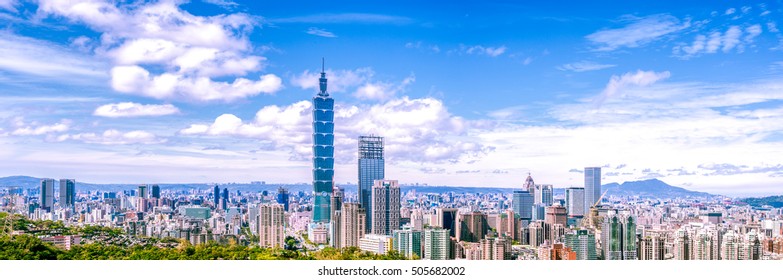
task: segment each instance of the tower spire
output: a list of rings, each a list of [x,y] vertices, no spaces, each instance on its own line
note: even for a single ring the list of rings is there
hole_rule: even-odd
[[[320,80],[319,78],[320,92],[317,94],[320,96],[328,96],[327,89],[327,80],[325,74],[325,60],[322,56],[322,70]]]

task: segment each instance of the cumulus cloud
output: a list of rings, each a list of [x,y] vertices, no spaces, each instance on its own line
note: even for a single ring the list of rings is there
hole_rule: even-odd
[[[597,46],[596,51],[610,51],[625,47],[630,48],[638,47],[661,38],[666,35],[674,33],[689,27],[691,22],[687,21],[683,23],[675,17],[667,14],[660,14],[640,18],[634,17],[629,17],[624,21],[629,22],[626,26],[615,29],[606,29],[590,34],[584,37]]]
[[[144,144],[157,144],[166,142],[166,139],[160,138],[153,134],[145,131],[137,130],[127,132],[123,132],[113,129],[109,129],[100,134],[92,133],[66,134],[59,136],[55,139],[59,142],[66,141],[79,141],[92,144],[113,145]]]
[[[247,38],[257,21],[254,17],[240,13],[210,16],[197,16],[180,9],[181,2],[165,1],[135,5],[119,5],[113,2],[99,0],[79,3],[43,0],[39,5],[39,13],[65,18],[71,21],[81,23],[100,33],[100,44],[94,52],[109,57],[116,65],[111,70],[112,86],[116,91],[147,96],[159,99],[179,99],[193,101],[232,101],[260,94],[274,93],[282,88],[281,79],[272,73],[249,78],[243,76],[263,70],[265,58],[253,54],[253,48]],[[235,77],[234,82],[227,82],[219,77]]]
[[[322,37],[331,38],[335,38],[337,37],[334,33],[327,31],[324,29],[314,27],[310,27],[306,32],[308,34]]]
[[[93,115],[98,116],[115,118],[120,117],[129,117],[152,116],[159,116],[175,114],[179,113],[179,109],[173,105],[169,104],[159,105],[154,105],[152,104],[148,105],[130,102],[124,102],[120,103],[116,103],[103,105],[99,107],[94,111]]]
[[[346,106],[338,105],[335,109],[335,135],[336,157],[339,162],[350,162],[356,158],[354,152],[358,135],[373,134],[385,137],[386,156],[389,160],[433,163],[452,162],[480,157],[492,149],[464,135],[472,127],[470,122],[450,114],[441,101],[432,98],[414,99],[403,97],[371,106]],[[312,104],[308,101],[301,101],[285,107],[269,106],[261,108],[252,121],[245,121],[232,114],[223,114],[210,124],[194,124],[180,131],[184,135],[226,135],[253,138],[271,143],[274,149],[288,149],[291,154],[291,159],[304,160],[311,158],[311,118]]]
[[[19,4],[18,1],[14,0],[0,0],[0,10],[6,10],[15,13],[19,11],[15,7]]]
[[[662,72],[646,71],[638,70],[634,73],[632,72],[626,73],[620,76],[614,75],[611,77],[606,87],[596,101],[599,105],[604,102],[608,98],[610,98],[620,93],[626,88],[630,86],[647,86],[670,77],[670,72],[666,71]]]
[[[614,67],[617,65],[609,64],[601,64],[589,61],[581,61],[567,64],[557,67],[560,70],[566,71],[581,72],[600,70]]]
[[[54,124],[48,125],[41,125],[34,122],[29,125],[25,125],[23,121],[20,119],[16,121],[15,125],[20,127],[18,127],[10,134],[20,136],[41,135],[68,131],[72,122],[66,119]]]

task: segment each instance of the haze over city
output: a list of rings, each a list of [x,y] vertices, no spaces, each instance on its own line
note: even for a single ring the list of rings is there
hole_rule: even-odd
[[[519,187],[530,171],[538,182],[563,187],[582,186],[584,166],[602,166],[604,183],[658,178],[672,185],[719,194],[778,194],[783,175],[781,132],[783,128],[783,35],[779,31],[781,3],[616,3],[598,8],[588,3],[551,4],[502,2],[440,6],[436,2],[389,6],[361,2],[317,3],[290,1],[273,5],[224,1],[164,1],[124,5],[101,1],[77,4],[54,1],[25,2],[1,0],[0,7],[0,149],[2,176],[18,175],[64,178],[93,183],[245,182],[299,183],[312,181],[312,106],[323,57],[330,95],[335,99],[335,182],[357,183],[357,136],[375,134],[385,138],[386,176],[402,183],[488,187]]]

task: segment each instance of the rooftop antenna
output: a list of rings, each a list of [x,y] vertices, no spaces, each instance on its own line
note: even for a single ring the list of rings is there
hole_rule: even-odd
[[[322,73],[326,72],[325,71],[324,64],[325,66],[325,60],[322,56]]]

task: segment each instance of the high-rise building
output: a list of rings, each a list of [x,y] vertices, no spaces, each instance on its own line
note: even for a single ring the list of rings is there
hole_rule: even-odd
[[[371,198],[372,200],[372,226],[371,233],[379,235],[391,235],[393,231],[399,229],[401,216],[400,207],[400,189],[397,180],[376,180],[373,186]]]
[[[565,226],[567,225],[567,211],[565,207],[558,205],[554,206],[550,206],[546,208],[546,214],[545,223],[552,225],[559,224]]]
[[[482,255],[482,260],[506,260],[511,259],[511,241],[504,237],[496,237],[492,236],[483,239],[479,242],[480,244]]]
[[[317,223],[329,223],[331,213],[329,209],[334,176],[334,99],[330,97],[327,91],[327,80],[322,66],[322,70],[319,85],[320,91],[313,99],[313,109],[312,113],[313,119],[313,175],[314,205],[312,222]]]
[[[525,190],[515,190],[512,195],[512,208],[515,214],[519,216],[520,219],[525,220],[532,220],[532,210],[534,199],[530,192]]]
[[[605,219],[602,228],[602,246],[604,259],[609,260],[637,260],[636,222],[634,216],[618,215],[611,215]]]
[[[638,253],[639,260],[665,260],[666,248],[667,245],[666,240],[666,232],[650,232],[649,235],[645,236],[639,240],[639,255]]]
[[[572,233],[566,234],[566,246],[575,252],[577,260],[597,260],[596,251],[596,246],[595,235],[587,229],[578,229]]]
[[[585,167],[584,174],[585,178],[585,182],[584,186],[585,192],[584,196],[585,198],[585,209],[584,213],[589,213],[589,209],[598,202],[601,195],[601,167]]]
[[[343,203],[341,211],[341,226],[340,233],[341,239],[339,243],[340,247],[338,248],[351,247],[359,247],[359,241],[365,234],[365,210],[357,203]]]
[[[524,191],[528,191],[535,200],[536,194],[536,186],[532,177],[530,173],[529,173],[526,179],[522,189]]]
[[[41,208],[47,211],[51,211],[54,204],[54,189],[55,179],[42,179],[40,183],[39,202]]]
[[[222,193],[221,204],[221,209],[226,210],[228,209],[229,199],[229,193],[227,188],[224,188]]]
[[[571,187],[566,189],[566,204],[567,212],[569,217],[578,218],[584,217],[585,213],[585,189],[583,188]]]
[[[457,218],[457,213],[458,209],[454,208],[435,208],[435,220],[432,225],[445,229],[449,230],[450,237],[456,237],[456,233],[458,229]]]
[[[285,211],[289,211],[289,197],[290,195],[287,189],[281,187],[278,189],[278,193],[276,198],[276,202],[283,205]]]
[[[147,185],[140,185],[139,184],[138,189],[137,197],[140,198],[145,199],[143,198],[148,198]]]
[[[407,258],[414,258],[414,255],[419,258],[423,257],[422,256],[422,231],[414,229],[410,227],[405,227],[401,230],[395,230],[393,234],[394,242],[393,249],[401,253]]]
[[[283,206],[279,204],[263,204],[258,206],[259,245],[263,247],[283,247],[285,238],[285,216]]]
[[[535,196],[534,199],[534,204],[542,204],[546,206],[550,206],[554,204],[553,193],[553,186],[550,184],[546,184],[542,185],[535,185],[536,190],[533,192]]]
[[[156,184],[151,186],[151,197],[156,199],[160,199],[161,197],[160,190],[160,186]]]
[[[479,242],[485,235],[489,229],[487,221],[487,214],[479,211],[475,211],[469,213],[459,214],[459,229],[457,239],[458,241],[475,242]]]
[[[684,227],[679,229],[675,232],[674,249],[674,258],[677,260],[690,260],[692,255],[692,241],[689,233]]]
[[[357,192],[360,204],[366,209],[373,209],[371,196],[373,184],[377,180],[381,180],[385,178],[384,145],[383,138],[378,136],[359,136],[358,147],[358,188]],[[366,227],[369,231],[372,227],[372,215],[367,215]]]
[[[61,207],[73,207],[75,204],[75,179],[60,179],[60,186],[59,203]]]
[[[217,209],[220,207],[220,188],[217,186],[219,185],[215,185],[213,189],[213,196],[214,208]]]
[[[333,189],[332,196],[330,202],[330,208],[331,214],[330,221],[331,225],[330,228],[331,232],[329,240],[333,248],[342,248],[341,240],[342,232],[341,234],[342,226],[342,208],[344,196],[344,192],[342,188],[334,187]]]
[[[450,254],[451,242],[449,234],[449,230],[445,229],[428,228],[424,230],[423,239],[424,254],[423,259],[432,260],[445,260],[450,259]]]
[[[739,260],[740,239],[737,235],[733,230],[729,230],[723,235],[721,247],[721,253],[720,255],[722,260]]]

